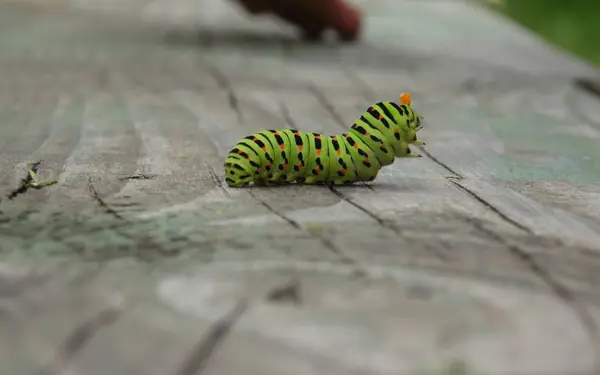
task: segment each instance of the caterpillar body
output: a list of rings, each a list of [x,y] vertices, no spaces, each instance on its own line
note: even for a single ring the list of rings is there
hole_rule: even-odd
[[[295,129],[277,129],[265,130],[246,136],[235,145],[228,154],[224,163],[226,183],[232,187],[243,187],[252,183],[261,185],[299,182],[306,184],[315,184],[326,183],[338,185],[349,184],[360,181],[373,181],[381,168],[392,164],[396,158],[422,156],[411,152],[409,145],[426,145],[417,138],[417,132],[422,129],[423,117],[412,109],[410,94],[405,93],[400,95],[400,104],[388,101],[382,101],[372,105],[356,119],[348,132],[338,135],[327,135],[303,132]]]

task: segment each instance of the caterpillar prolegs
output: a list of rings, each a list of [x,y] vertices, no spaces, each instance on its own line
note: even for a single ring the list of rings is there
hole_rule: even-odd
[[[225,180],[230,187],[243,187],[251,183],[263,185],[298,182],[308,184],[331,183],[336,185],[349,184],[360,181],[373,181],[381,168],[392,164],[396,158],[422,156],[411,152],[409,145],[424,145],[425,143],[417,139],[417,132],[422,129],[422,116],[411,108],[411,95],[403,92],[400,96],[400,104],[388,101],[382,101],[372,105],[356,119],[348,132],[338,135],[324,135],[316,133],[308,133],[293,129],[264,130],[247,136],[240,140],[229,153],[225,161]]]

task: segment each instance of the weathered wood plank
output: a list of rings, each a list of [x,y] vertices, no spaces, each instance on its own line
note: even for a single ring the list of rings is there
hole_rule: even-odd
[[[142,151],[137,162],[137,169],[134,174],[127,176],[120,176],[119,179],[127,181],[120,191],[106,198],[107,203],[114,207],[121,207],[120,211],[148,211],[178,204],[195,199],[199,195],[205,195],[212,187],[212,180],[206,169],[205,157],[211,152],[206,146],[207,142],[201,136],[196,119],[171,100],[168,95],[158,95],[143,91],[128,92],[125,99],[133,120],[138,135],[142,142]]]
[[[131,0],[118,9],[153,18],[153,26],[114,17],[98,20],[60,15],[1,12],[0,81],[12,87],[6,103],[27,103],[35,91],[50,104],[32,113],[2,107],[10,125],[0,128],[2,148],[1,179],[14,183],[30,158],[49,159],[44,175],[59,175],[59,186],[27,193],[15,201],[0,203],[1,261],[33,268],[43,277],[0,271],[0,343],[0,372],[147,373],[215,373],[298,374],[345,373],[399,374],[461,366],[478,373],[586,373],[597,367],[597,269],[596,198],[593,138],[598,115],[589,97],[567,87],[571,77],[598,75],[582,63],[555,54],[537,40],[463,2],[412,3],[399,9],[397,2],[378,0],[369,5],[365,41],[357,46],[306,46],[290,39],[289,29],[265,20],[249,20],[221,1],[203,0],[204,14],[191,12],[199,3],[186,3],[178,10]],[[221,179],[223,156],[239,138],[259,129],[295,126],[304,130],[339,134],[372,100],[393,99],[404,90],[413,92],[416,107],[426,116],[427,128],[421,133],[431,157],[399,162],[384,170],[374,184],[331,191],[321,186],[239,190],[226,188]],[[149,180],[118,180],[135,172],[157,175]],[[86,174],[92,174],[99,201],[90,194]],[[191,35],[198,20],[203,32],[196,45]],[[165,31],[179,24],[179,38],[165,38]]]
[[[189,269],[194,271],[183,277],[180,266],[174,274],[154,275],[152,283],[138,271],[126,277],[122,271],[131,267],[109,266],[94,279],[96,287],[118,285],[122,294],[143,302],[133,310],[126,310],[109,326],[95,333],[64,366],[66,370],[103,374],[113,370],[178,372],[196,342],[200,342],[209,329],[209,322],[215,322],[234,306],[237,299],[248,299],[252,304],[236,323],[229,338],[221,343],[206,365],[207,373],[237,369],[244,365],[253,365],[256,373],[275,373],[288,363],[298,363],[297,373],[316,373],[325,368],[338,373],[364,371],[383,374],[444,366],[452,362],[467,362],[469,366],[491,372],[545,368],[550,373],[577,369],[572,364],[585,364],[589,356],[569,322],[569,312],[546,296],[524,290],[518,291],[482,282],[475,288],[465,280],[387,266],[369,267],[366,279],[354,277],[351,267],[324,263],[256,261],[252,262],[226,262]],[[37,339],[38,344],[69,339],[69,331],[49,330],[44,321],[53,321],[69,311],[71,320],[75,310],[65,310],[80,304],[74,300],[65,305],[60,300],[53,300],[59,310],[51,310],[38,321],[42,316],[33,315],[26,321],[45,328],[23,343],[32,349],[30,339]],[[294,281],[290,270],[300,278],[299,305],[287,305],[285,301],[269,300],[275,290],[285,287]],[[568,349],[581,356],[565,368],[559,356]],[[176,316],[152,302],[156,297],[185,314]],[[546,337],[553,345],[540,350],[539,343],[525,340],[528,335],[538,338]],[[563,331],[548,331],[549,326],[536,324],[543,315],[547,322],[557,319],[556,328],[562,327]],[[38,357],[38,364],[54,363],[52,346],[47,346],[47,357]],[[409,344],[395,339],[396,335],[404,336],[413,331],[415,339]],[[485,356],[469,348],[480,348],[485,344],[487,348]],[[504,341],[487,341],[487,335],[504,337]],[[36,295],[55,290],[45,285]],[[525,303],[530,307],[525,316],[520,306]],[[150,365],[149,358],[157,359],[155,370]],[[427,316],[428,327],[417,325]],[[396,318],[399,310],[405,311],[403,320]],[[86,292],[87,299],[106,294],[92,294]],[[15,357],[2,365],[16,364]],[[281,355],[272,356],[273,345]],[[347,351],[336,350],[344,342]],[[157,294],[153,298],[149,293],[154,289]],[[558,334],[564,340],[553,340]],[[109,366],[99,364],[110,360]],[[454,332],[459,325],[461,334]]]
[[[106,92],[99,92],[86,100],[85,106],[83,111],[81,136],[77,145],[66,161],[62,172],[59,177],[58,187],[52,189],[53,199],[59,199],[65,202],[92,202],[89,190],[89,180],[93,175],[93,180],[104,179],[109,180],[102,186],[110,190],[105,193],[117,191],[124,182],[116,181],[111,181],[113,175],[131,175],[134,171],[131,166],[131,161],[137,158],[140,140],[136,133],[126,107],[121,98],[116,95]]]
[[[504,331],[510,325],[517,325],[523,329],[532,329],[535,325],[522,320],[529,316],[537,320],[542,314],[535,314],[535,307],[526,314],[512,310],[522,302],[516,302],[514,293],[503,294],[497,289],[487,289],[483,284],[472,290],[471,298],[457,295],[453,303],[450,290],[464,291],[466,286],[455,280],[438,280],[445,288],[437,301],[438,289],[431,290],[431,297],[415,297],[416,289],[429,288],[419,283],[423,280],[414,272],[396,270],[394,281],[370,280],[366,290],[359,279],[353,282],[337,278],[352,271],[333,267],[320,276],[312,272],[310,277],[303,278],[302,293],[305,299],[301,308],[294,308],[261,306],[249,311],[235,328],[256,330],[262,337],[270,337],[296,348],[294,352],[314,359],[310,362],[305,359],[301,363],[314,362],[318,367],[330,362],[333,372],[360,371],[379,373],[409,372],[429,367],[443,366],[444,362],[465,360],[483,372],[509,372],[518,368],[522,371],[546,366],[535,360],[536,355],[528,349],[523,336],[512,344],[519,348],[505,354],[527,353],[519,364],[502,358],[498,347],[487,346],[487,355],[482,355],[468,348],[482,347],[485,336],[475,335],[464,341],[465,337],[453,336],[451,326],[462,325],[461,332]],[[203,271],[191,279],[180,279],[178,286],[172,284],[168,294],[173,302],[177,297],[173,292],[186,290],[191,294],[207,281]],[[201,315],[208,314],[207,303],[200,302],[200,292],[190,299],[187,293],[184,298],[175,303],[178,308]],[[233,339],[226,344],[228,349],[221,358],[236,354],[235,349],[240,347],[239,341]],[[257,280],[264,280],[265,270],[281,266],[265,264],[253,266],[260,272]],[[546,303],[555,303],[527,295],[528,299],[541,308]],[[262,364],[259,368],[267,373],[275,373],[278,369],[272,364]],[[411,344],[393,338],[413,331]],[[310,318],[312,330],[298,326],[298,320],[306,321],[307,313]],[[245,277],[240,283],[239,295],[245,295],[242,285],[248,285],[251,279]],[[507,311],[514,311],[509,323],[495,314],[505,315]],[[421,326],[418,317],[428,316],[429,328]],[[405,315],[405,319],[397,319],[398,309],[412,312]],[[231,290],[231,271],[226,271],[228,289]],[[405,281],[414,288],[412,293],[400,285]],[[309,369],[299,369],[298,373],[314,373]],[[503,314],[494,308],[502,303]],[[574,361],[583,365],[587,361],[583,358]],[[348,349],[342,352],[337,349],[342,345]],[[558,368],[546,367],[548,372]],[[369,306],[363,310],[355,306]],[[222,370],[230,367],[222,366],[216,368]],[[552,308],[552,313],[558,313],[558,309]],[[240,359],[244,364],[246,359],[240,355]],[[239,264],[245,269],[250,265]],[[232,363],[233,369],[240,363]],[[428,274],[426,280],[433,281]],[[308,264],[309,269],[316,266]],[[445,306],[443,316],[441,308]]]

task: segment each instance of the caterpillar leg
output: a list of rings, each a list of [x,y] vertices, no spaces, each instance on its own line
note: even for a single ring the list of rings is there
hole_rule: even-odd
[[[416,133],[415,133],[410,143],[417,146],[422,146],[426,145],[426,143],[422,141],[417,139],[417,137]]]
[[[253,182],[254,185],[256,186],[265,187],[270,185],[269,181],[264,179],[255,179]]]
[[[407,144],[405,153],[400,157],[411,158],[419,158],[423,156],[417,153],[413,153],[409,146]]]

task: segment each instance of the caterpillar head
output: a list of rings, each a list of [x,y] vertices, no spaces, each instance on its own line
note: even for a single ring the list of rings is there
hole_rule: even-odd
[[[254,180],[255,176],[254,177],[255,172],[253,167],[248,164],[248,162],[244,159],[235,154],[230,154],[225,161],[224,165],[225,167],[225,180],[227,184],[231,187],[242,187],[247,185]]]
[[[424,145],[425,143],[421,141],[417,140],[416,132],[420,131],[423,127],[423,123],[424,117],[414,110],[411,105],[412,99],[410,93],[400,93],[400,103],[406,106],[409,110],[409,114],[408,118],[407,123],[409,130],[410,143],[418,145]]]

